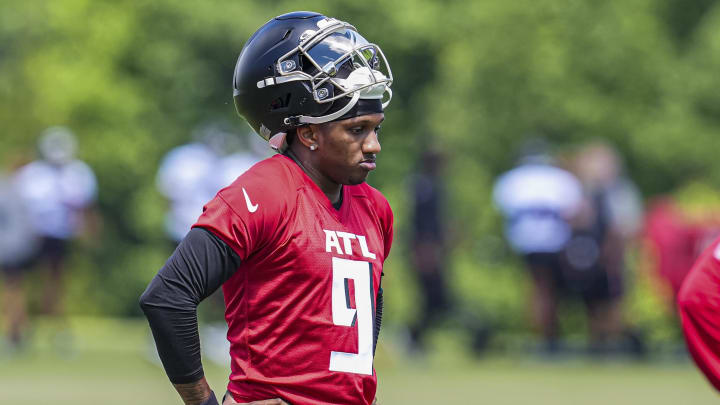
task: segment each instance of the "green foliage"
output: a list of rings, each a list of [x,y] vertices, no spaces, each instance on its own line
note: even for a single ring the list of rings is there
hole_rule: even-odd
[[[170,251],[162,236],[164,202],[154,188],[156,166],[165,151],[189,139],[191,129],[204,122],[224,119],[244,134],[248,128],[235,117],[231,100],[230,81],[236,57],[248,35],[273,16],[296,9],[312,9],[353,22],[370,40],[382,45],[396,76],[395,94],[382,135],[381,170],[370,179],[388,196],[396,212],[397,242],[388,274],[389,284],[404,291],[390,301],[391,312],[403,319],[412,318],[414,293],[401,287],[413,283],[405,253],[408,175],[414,170],[419,151],[432,144],[451,155],[447,170],[454,284],[462,300],[491,314],[500,311],[509,328],[523,326],[523,276],[499,239],[501,220],[491,204],[489,191],[495,176],[513,164],[517,147],[530,133],[540,133],[563,147],[596,138],[608,139],[622,151],[630,174],[646,196],[669,192],[692,182],[710,188],[720,186],[720,159],[716,158],[720,120],[720,4],[711,0],[693,3],[692,7],[679,0],[602,1],[484,1],[480,2],[415,0],[349,2],[313,1],[210,0],[201,2],[88,0],[36,1],[8,0],[0,3],[0,119],[4,124],[0,147],[0,168],[11,169],[31,157],[36,136],[45,126],[69,125],[81,139],[80,156],[96,170],[100,185],[99,207],[103,225],[99,242],[75,255],[76,273],[71,290],[71,308],[78,312],[136,313],[135,299]],[[652,305],[638,306],[645,312],[653,312]]]

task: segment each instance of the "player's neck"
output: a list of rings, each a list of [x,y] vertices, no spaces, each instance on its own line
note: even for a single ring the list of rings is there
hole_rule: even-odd
[[[342,189],[342,185],[334,182],[328,177],[324,175],[311,164],[307,156],[304,156],[303,152],[294,150],[291,146],[285,153],[285,155],[289,156],[324,193],[332,204],[336,203],[340,200]]]

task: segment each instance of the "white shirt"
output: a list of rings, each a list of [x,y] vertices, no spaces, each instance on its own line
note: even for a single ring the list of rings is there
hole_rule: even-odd
[[[14,177],[13,182],[20,197],[25,205],[30,218],[31,225],[39,235],[65,239],[72,237],[79,230],[82,210],[88,207],[94,202],[97,192],[97,183],[94,173],[87,164],[78,160],[73,160],[68,163],[60,165],[53,165],[40,159],[18,169]]]
[[[12,182],[0,174],[0,265],[6,265],[11,266],[19,264],[30,257],[38,246],[38,241],[36,233],[30,223],[30,219],[25,205],[19,197],[17,192]]]
[[[177,147],[168,152],[161,163],[157,176],[157,185],[161,193],[170,200],[170,209],[166,216],[165,224],[167,233],[174,241],[178,242],[182,240],[201,214],[203,206],[214,197],[217,192],[228,185],[258,161],[253,155],[241,153],[220,157],[210,148],[206,145],[201,143],[192,143]]]
[[[557,252],[561,250],[570,237],[571,230],[567,220],[575,214],[580,205],[582,197],[582,187],[578,180],[569,172],[549,165],[535,164],[524,164],[500,176],[494,187],[494,201],[506,218],[506,236],[513,249],[523,254],[543,252]]]

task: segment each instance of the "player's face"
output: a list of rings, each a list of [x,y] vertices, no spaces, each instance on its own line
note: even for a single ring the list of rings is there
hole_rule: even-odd
[[[318,165],[317,167],[326,176],[337,184],[348,184],[352,185],[364,182],[369,172],[375,169],[376,165],[375,159],[381,148],[378,138],[381,123],[384,119],[384,113],[376,113],[324,124],[320,128],[320,133],[318,139],[318,148],[314,153],[318,154],[316,161]]]

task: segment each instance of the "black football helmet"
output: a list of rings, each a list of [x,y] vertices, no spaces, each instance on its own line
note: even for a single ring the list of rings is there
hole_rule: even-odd
[[[392,94],[390,88],[393,78],[388,62],[378,46],[369,42],[358,33],[355,27],[345,22],[313,12],[292,12],[272,19],[255,32],[245,44],[238,58],[234,73],[233,84],[234,103],[238,112],[260,136],[269,141],[273,148],[281,151],[286,147],[285,136],[289,130],[305,124],[316,124],[332,121],[342,117],[356,106],[360,100],[373,100],[384,108],[389,104]]]

